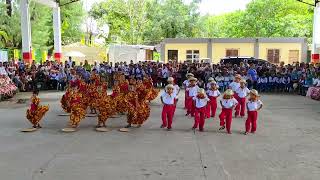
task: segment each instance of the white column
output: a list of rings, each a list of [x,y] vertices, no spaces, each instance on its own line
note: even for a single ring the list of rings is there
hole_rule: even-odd
[[[317,3],[315,8],[314,9],[314,14],[313,27],[313,31],[312,48],[312,61],[315,62],[319,62],[319,58],[320,38],[320,3]]]
[[[22,0],[20,1],[21,19],[21,28],[22,42],[22,46],[23,60],[26,62],[31,63],[32,59],[31,50],[31,28],[29,10],[29,0]]]
[[[59,63],[62,57],[62,53],[61,38],[61,21],[60,12],[60,8],[59,6],[55,8],[53,8],[53,21],[54,39],[54,48],[55,54],[54,52],[54,57]]]

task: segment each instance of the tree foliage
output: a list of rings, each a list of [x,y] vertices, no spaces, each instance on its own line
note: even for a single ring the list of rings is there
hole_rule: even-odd
[[[53,29],[52,10],[49,8],[33,1],[32,0],[29,7],[30,11],[31,26],[32,38],[32,48],[35,49],[41,48],[46,49],[53,49]],[[2,46],[9,48],[21,48],[22,46],[20,14],[20,6],[19,1],[11,1],[11,3],[7,1],[0,1],[0,31],[4,31],[7,36],[7,41],[2,41]],[[62,35],[62,43],[67,44],[80,41],[82,32],[80,28],[85,14],[84,12],[82,3],[78,2],[61,7]],[[60,3],[68,2],[68,0],[61,0]],[[13,3],[11,7],[7,5]]]
[[[161,41],[165,38],[190,37],[228,37],[232,38],[253,37],[307,37],[310,39],[312,35],[312,27],[313,11],[311,7],[293,0],[254,0],[247,5],[247,9],[242,11],[237,11],[220,15],[210,15],[200,16],[198,6],[200,1],[193,1],[189,4],[183,3],[186,1],[180,0],[106,0],[95,5],[90,12],[91,16],[98,20],[100,24],[108,24],[110,28],[109,42],[123,42],[131,44],[141,43],[150,44],[155,44]]]

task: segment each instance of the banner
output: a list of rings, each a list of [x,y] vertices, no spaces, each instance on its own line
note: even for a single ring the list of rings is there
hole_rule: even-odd
[[[6,50],[0,50],[0,62],[8,62],[8,51]]]

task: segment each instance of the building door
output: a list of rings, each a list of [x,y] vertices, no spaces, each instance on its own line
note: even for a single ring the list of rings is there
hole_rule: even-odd
[[[299,50],[289,50],[289,62],[287,63],[292,64],[293,64],[297,62],[299,62]]]
[[[146,59],[144,60],[153,60],[153,51],[148,49],[146,49],[145,51],[146,53],[146,57],[145,55]]]
[[[267,52],[267,60],[271,63],[279,64],[277,63],[279,63],[280,55],[280,50],[278,49],[268,49]]]
[[[226,57],[228,57],[235,56],[235,57],[239,56],[239,50],[237,49],[227,49],[226,52]]]
[[[178,60],[178,50],[168,50],[168,62],[170,60],[174,62],[177,62]]]

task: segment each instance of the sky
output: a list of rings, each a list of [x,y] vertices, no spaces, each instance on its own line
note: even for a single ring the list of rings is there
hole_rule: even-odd
[[[201,15],[209,14],[214,15],[218,15],[234,11],[241,9],[242,10],[246,8],[246,5],[252,0],[202,0],[202,1],[200,5],[200,11]],[[83,0],[84,2],[85,8],[86,10],[90,10],[91,7],[95,2],[99,2],[103,0]],[[184,0],[187,3],[189,3],[193,0]]]

